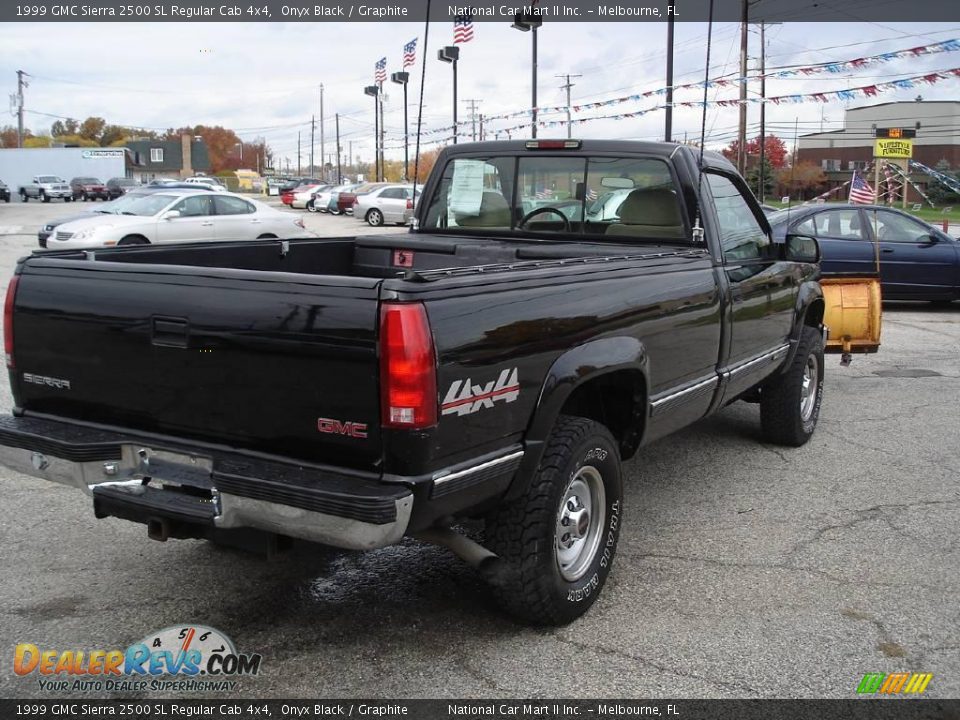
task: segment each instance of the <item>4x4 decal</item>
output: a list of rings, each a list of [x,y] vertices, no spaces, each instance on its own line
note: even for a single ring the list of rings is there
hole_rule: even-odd
[[[442,415],[450,415],[454,414],[461,416],[474,413],[484,408],[493,408],[495,402],[502,401],[508,403],[517,400],[520,390],[517,368],[501,370],[497,380],[488,382],[483,385],[474,385],[470,378],[463,380],[455,380],[449,388],[444,398],[442,406]]]

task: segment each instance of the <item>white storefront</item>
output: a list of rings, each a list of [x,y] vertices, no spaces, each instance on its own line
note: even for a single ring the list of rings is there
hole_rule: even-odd
[[[0,150],[0,179],[8,185],[15,199],[18,188],[29,183],[36,175],[56,175],[68,182],[75,177],[94,177],[105,182],[112,177],[125,177],[125,162],[126,150],[122,148],[13,148]]]

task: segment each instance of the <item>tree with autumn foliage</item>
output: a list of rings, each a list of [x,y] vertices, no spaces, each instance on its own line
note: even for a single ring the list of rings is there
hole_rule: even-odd
[[[778,192],[784,196],[794,196],[798,199],[808,199],[807,195],[812,196],[822,191],[826,184],[827,179],[825,174],[820,166],[810,161],[802,161],[793,166],[784,166],[777,172],[777,184]]]
[[[764,152],[765,160],[775,169],[783,168],[787,163],[787,148],[783,141],[774,135],[767,134],[764,139]],[[746,143],[747,167],[748,169],[759,163],[761,140],[759,135]],[[727,159],[736,164],[739,148],[739,142],[735,139],[729,146],[721,151]]]

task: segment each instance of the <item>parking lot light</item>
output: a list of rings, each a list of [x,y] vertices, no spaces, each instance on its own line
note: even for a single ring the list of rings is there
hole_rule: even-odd
[[[453,143],[457,144],[457,62],[459,58],[460,49],[456,46],[445,46],[438,51],[438,59],[444,62],[451,63],[453,70]]]

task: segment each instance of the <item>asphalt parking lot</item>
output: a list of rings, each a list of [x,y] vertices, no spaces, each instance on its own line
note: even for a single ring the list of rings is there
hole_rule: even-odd
[[[798,450],[761,444],[757,406],[739,403],[706,421],[643,449],[626,467],[625,523],[614,570],[600,600],[584,618],[564,628],[531,630],[499,614],[475,573],[444,550],[414,542],[364,554],[304,546],[270,563],[198,541],[153,542],[140,525],[95,518],[84,494],[0,469],[4,511],[0,516],[0,623],[7,658],[19,641],[60,649],[118,649],[166,626],[194,622],[219,628],[232,638],[240,651],[263,654],[262,675],[242,680],[236,697],[851,697],[864,672],[933,672],[927,697],[960,697],[960,446],[957,435],[960,401],[960,302],[946,308],[902,303],[884,306],[883,349],[842,369],[838,356],[828,356],[825,395],[819,427],[812,441]],[[0,270],[4,287],[17,258],[36,247],[35,229],[43,219],[76,205],[0,205]],[[44,697],[35,678],[16,678],[7,659],[0,681],[2,697]],[[354,219],[308,216],[308,226],[336,236],[370,230]],[[0,400],[6,412],[12,400],[5,380]]]

